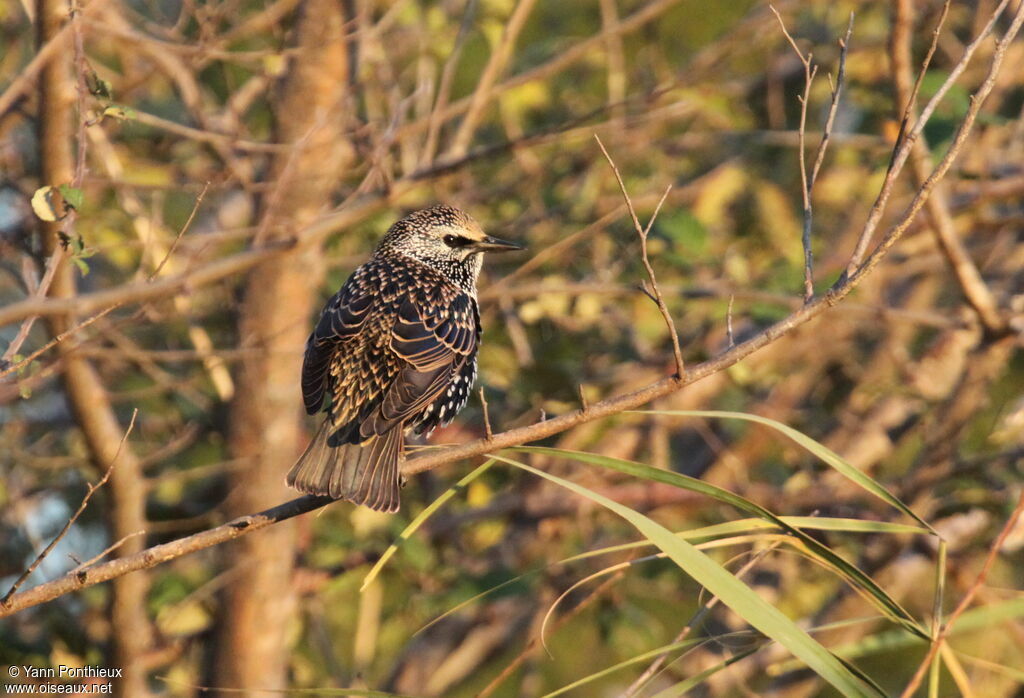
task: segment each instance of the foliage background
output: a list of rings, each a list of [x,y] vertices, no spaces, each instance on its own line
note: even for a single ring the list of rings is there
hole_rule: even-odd
[[[28,584],[53,578],[140,529],[115,555],[188,534],[290,497],[280,481],[313,426],[300,416],[296,377],[304,337],[319,308],[401,212],[445,200],[467,209],[493,234],[527,242],[528,254],[489,261],[480,284],[485,340],[480,373],[495,430],[526,424],[647,383],[674,370],[667,330],[657,309],[635,286],[645,273],[622,197],[592,135],[601,135],[645,221],[667,185],[674,186],[651,232],[650,253],[690,363],[715,356],[735,340],[747,338],[802,305],[803,256],[798,133],[804,70],[766,4],[658,0],[373,2],[91,0],[99,6],[76,19],[83,46],[63,55],[85,139],[82,199],[68,232],[83,242],[71,266],[80,295],[189,274],[308,229],[334,210],[352,212],[298,252],[279,252],[258,266],[127,302],[0,384],[0,578],[12,582],[63,524],[104,469],[68,398],[67,366],[85,360],[104,389],[88,397],[125,427],[139,413],[126,443],[138,467],[115,470],[121,485],[104,488]],[[642,554],[630,551],[556,565],[571,555],[636,539],[636,532],[612,514],[527,473],[498,464],[471,483],[409,539],[364,593],[358,590],[369,568],[415,515],[470,469],[468,462],[417,476],[403,492],[403,512],[391,518],[341,504],[283,525],[271,545],[231,543],[139,573],[141,592],[98,586],[0,621],[0,664],[130,664],[134,679],[116,688],[125,695],[196,695],[196,686],[283,688],[365,687],[412,695],[539,695],[672,641],[707,599],[692,580],[663,559],[640,562],[568,595],[540,649],[539,627],[554,598],[591,573]],[[925,215],[850,300],[736,365],[657,402],[657,410],[733,409],[777,419],[816,439],[885,485],[948,540],[947,606],[952,607],[974,579],[1019,494],[1024,426],[1024,366],[1017,337],[1024,305],[1023,44],[1015,42],[971,143],[938,193],[1009,329],[995,333],[978,321]],[[823,122],[848,16],[856,12],[844,91],[827,160],[814,192],[815,281],[820,294],[841,274],[884,175],[899,123],[889,51],[892,18],[888,3],[782,1],[776,4],[790,31],[821,67],[809,97],[809,132]],[[625,414],[572,428],[547,444],[634,460],[702,479],[786,514],[909,523],[770,430],[747,422]],[[895,695],[925,653],[924,643],[879,652],[868,644],[896,627],[832,573],[756,534],[709,553],[732,570],[758,555],[745,580],[774,605],[809,628],[852,620],[820,635],[826,646],[864,649],[857,665]],[[939,695],[1018,696],[1024,671],[1022,600],[1024,530],[1018,528],[1004,544],[975,604],[994,611],[954,637]],[[30,90],[0,116],[0,299],[13,305],[46,259],[42,227],[28,204],[41,179],[40,97]],[[932,538],[885,532],[814,534],[869,574],[918,619],[931,618],[937,559]],[[682,531],[741,518],[734,509],[692,492],[532,453],[523,462],[572,480]],[[788,653],[769,645],[702,683],[703,695],[831,695],[819,678],[786,664]],[[719,605],[694,627],[708,642],[682,655],[637,694],[647,696],[760,643],[741,618]],[[54,4],[0,4],[0,85],[15,84],[37,50],[32,21]],[[933,94],[995,3],[953,2],[921,95]],[[986,43],[924,131],[934,153],[948,144],[993,47]],[[483,436],[482,409],[476,399],[432,445]],[[919,2],[913,19],[914,67],[926,50],[942,4]],[[603,676],[575,695],[620,695],[647,662]],[[908,173],[899,181],[888,216],[900,214],[917,186]],[[21,354],[45,345],[54,326],[36,322]],[[423,629],[427,623],[467,600],[528,571],[527,575]],[[129,628],[120,623],[117,595],[136,608]],[[132,526],[124,521],[125,496],[141,512]],[[6,345],[19,331],[14,322],[1,330]]]

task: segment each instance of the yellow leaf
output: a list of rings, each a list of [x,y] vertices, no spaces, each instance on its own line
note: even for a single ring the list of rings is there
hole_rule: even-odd
[[[31,199],[31,205],[33,210],[37,217],[44,221],[53,222],[60,220],[66,215],[67,211],[62,197],[60,193],[55,187],[49,186],[45,186],[36,190]]]

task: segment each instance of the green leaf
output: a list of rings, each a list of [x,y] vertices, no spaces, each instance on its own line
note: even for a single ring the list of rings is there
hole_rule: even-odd
[[[633,411],[634,414],[645,414],[673,416],[736,419],[758,423],[769,427],[783,434],[863,489],[917,521],[934,535],[939,535],[928,523],[914,513],[906,504],[890,493],[880,484],[869,476],[853,466],[829,448],[787,425],[772,419],[752,414],[728,411],[650,410],[648,411]]]
[[[71,260],[78,268],[83,277],[88,275],[90,270],[88,263],[84,261],[85,260],[78,256],[72,256]]]
[[[109,100],[112,96],[112,87],[110,82],[103,79],[93,69],[86,72],[85,78],[87,89],[93,96]]]
[[[110,117],[121,120],[132,120],[136,118],[137,114],[133,108],[121,105],[112,105],[105,108],[102,113],[102,117]]]
[[[64,184],[57,187],[63,197],[66,204],[72,208],[77,209],[81,208],[84,202],[84,192],[79,188],[72,187],[69,185]]]
[[[497,459],[546,479],[604,506],[627,521],[678,565],[685,572],[760,632],[781,644],[825,680],[846,696],[865,696],[880,695],[838,659],[780,611],[766,602],[744,583],[713,560],[648,517],[589,489],[514,460],[494,455]]]
[[[851,582],[855,589],[866,592],[866,597],[890,618],[921,637],[929,637],[927,631],[904,609],[867,575],[824,545],[763,507],[729,491],[695,478],[633,462],[594,454],[544,447],[515,447],[510,451],[560,456],[622,472],[637,477],[673,485],[687,490],[704,494],[769,522],[798,539],[809,552]]]

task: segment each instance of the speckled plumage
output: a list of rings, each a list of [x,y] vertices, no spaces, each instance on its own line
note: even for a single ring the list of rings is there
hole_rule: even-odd
[[[387,512],[399,509],[399,463],[406,429],[423,433],[450,422],[465,405],[476,376],[476,359],[481,333],[475,286],[484,251],[517,250],[518,246],[486,236],[472,218],[452,207],[439,206],[410,214],[391,227],[368,262],[358,268],[327,305],[308,340],[302,372],[302,388],[306,412],[314,414],[322,409],[328,414],[309,447],[289,473],[288,483],[303,492],[333,496]]]

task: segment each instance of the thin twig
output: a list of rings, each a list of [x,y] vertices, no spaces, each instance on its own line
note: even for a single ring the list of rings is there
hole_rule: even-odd
[[[488,404],[485,395],[485,390],[483,386],[480,386],[479,391],[479,396],[482,408],[486,440],[489,441],[493,440],[493,434],[489,415]]]
[[[888,250],[903,234],[928,200],[935,185],[945,176],[962,149],[984,102],[991,92],[1008,47],[1020,31],[1024,18],[1024,3],[1018,9],[1007,31],[997,43],[993,52],[989,69],[981,85],[970,98],[969,106],[956,131],[946,154],[919,188],[907,210],[897,224],[893,226],[867,259],[855,267],[852,276],[844,275],[851,279],[860,278],[874,268]],[[911,149],[911,145],[919,136],[926,122],[925,115],[934,110],[933,99],[922,113],[901,152],[904,163]],[[986,28],[965,52],[965,58],[971,54],[982,36],[988,32],[1006,3],[1002,2]],[[960,74],[966,64],[963,58],[952,73]],[[861,241],[868,229],[867,223]],[[842,285],[843,278],[836,285]]]
[[[473,26],[478,0],[466,0],[460,25],[452,51],[446,59],[438,86],[435,100],[429,115],[426,138],[419,160],[420,167],[428,166],[434,161],[442,123],[441,115],[448,105],[451,94],[451,88],[461,52]]]
[[[804,69],[804,94],[798,97],[801,107],[798,134],[798,152],[800,168],[803,209],[803,225],[801,238],[804,255],[804,302],[808,303],[814,298],[812,237],[813,227],[813,208],[812,199],[813,189],[827,150],[838,107],[842,86],[845,76],[845,63],[855,15],[851,12],[846,34],[838,43],[840,47],[839,65],[835,83],[831,83],[831,102],[812,168],[808,174],[805,146],[807,113],[811,88],[817,72],[817,66],[812,63],[813,54],[809,52],[805,56],[788,31],[780,14],[773,6],[769,6],[776,17],[784,35],[798,57]]]
[[[646,227],[642,227],[636,213],[631,199],[627,191],[619,170],[597,134],[594,137],[614,173],[641,244],[641,258],[651,285],[651,291],[644,290],[655,301],[668,329],[672,343],[675,362],[677,379],[682,379],[685,374],[685,366],[674,322],[658,286],[655,273],[649,259],[647,246],[648,234],[656,219],[666,198],[671,190],[671,185],[668,186],[658,203]]]
[[[7,366],[3,366],[0,370],[0,378],[31,364],[37,358],[59,344],[70,336],[88,327],[123,305],[126,301],[118,301],[83,321],[59,333],[43,346],[16,363]],[[208,181],[195,201],[191,212],[184,225],[180,230],[162,260],[146,280],[146,284],[151,284],[156,278],[175,250],[180,240],[190,227],[195,217],[199,207],[209,187]],[[53,256],[54,259],[62,250],[58,247]]]
[[[164,267],[171,258],[183,236],[188,232],[197,214],[199,208],[210,186],[210,182],[207,181],[198,195],[194,203],[190,213],[186,221],[177,234],[163,258],[149,276],[148,281],[152,282],[160,273]]]
[[[1024,493],[1021,493],[1016,506],[1008,520],[990,548],[981,571],[932,643],[928,652],[918,667],[911,680],[901,694],[899,698],[910,698],[916,691],[929,667],[950,633],[954,625],[962,613],[969,607],[975,596],[983,585],[1006,539],[1014,529],[1018,520],[1024,512]]]
[[[577,385],[578,390],[578,394],[580,401],[581,407],[584,412],[589,408],[589,403],[585,393],[583,383]]]
[[[819,173],[830,141],[843,85],[845,80],[846,62],[854,21],[854,13],[851,12],[847,30],[843,38],[838,41],[840,49],[837,73],[835,82],[831,84],[831,100],[828,113],[810,177],[810,185],[812,189]]]
[[[41,551],[30,565],[18,578],[0,601],[0,606],[9,607],[11,598],[25,581],[37,568],[67,534],[71,527],[84,511],[93,495],[108,481],[122,449],[134,426],[138,410],[134,409],[130,422],[109,465],[101,478],[95,485],[87,483],[88,490],[77,509],[54,539]]]
[[[990,17],[989,21],[975,39],[965,47],[963,55],[950,72],[946,79],[924,108],[912,128],[908,129],[905,136],[898,137],[883,184],[869,214],[864,227],[848,262],[847,268],[840,281],[856,273],[861,266],[873,235],[879,224],[894,187],[895,181],[904,166],[912,148],[911,144],[919,138],[936,107],[963,72],[978,47],[991,32],[996,22],[1008,5],[1009,0],[1002,0]],[[946,17],[945,7],[933,37],[933,44],[937,44],[941,24]],[[997,49],[992,66],[997,69],[1002,60],[1005,49],[1000,53]],[[929,48],[928,61],[934,52],[934,48]],[[925,73],[927,66],[923,67],[921,75]],[[919,75],[918,81],[924,79]],[[966,119],[960,123],[964,126]],[[990,86],[985,94],[991,90]]]
[[[472,95],[465,115],[444,159],[458,158],[465,154],[486,107],[491,100],[496,82],[506,67],[514,49],[516,42],[537,0],[519,0],[507,22],[499,42],[490,55]],[[432,114],[431,119],[437,119]]]
[[[126,535],[114,543],[92,558],[84,562],[79,562],[78,566],[69,571],[68,574],[77,574],[98,562],[120,547],[129,540],[138,536],[146,534],[146,530],[140,530]]]
[[[1005,331],[1008,324],[1001,314],[998,302],[957,234],[954,218],[945,187],[937,187],[927,204],[927,210],[938,245],[946,259],[966,299],[988,332],[995,335]],[[911,73],[912,3],[908,0],[897,0],[894,5],[890,50],[894,84],[898,98],[906,104],[903,116],[904,124],[914,117],[916,92],[920,85],[920,75],[914,87],[910,86]],[[922,185],[928,176],[931,154],[926,139],[922,136],[912,146],[912,170],[917,186]]]
[[[38,319],[39,315],[32,315],[24,319],[17,335],[5,351],[0,361],[0,367],[4,370],[0,373],[0,377],[17,370],[29,362],[21,361],[11,366],[10,362],[15,356],[28,336],[34,323]],[[43,276],[32,295],[34,299],[44,299],[55,276],[55,272],[65,257],[66,252],[63,246],[57,246],[47,261]]]
[[[72,38],[75,30],[74,23],[67,23],[50,39],[40,48],[30,62],[6,88],[0,96],[0,117],[4,117],[22,96],[36,84],[36,77],[49,62],[65,48],[64,44]],[[97,13],[109,0],[93,0],[79,10],[83,15],[87,13]]]
[[[728,344],[729,349],[732,349],[735,345],[735,341],[733,327],[733,305],[735,297],[735,294],[730,294],[726,318],[726,324]]]

